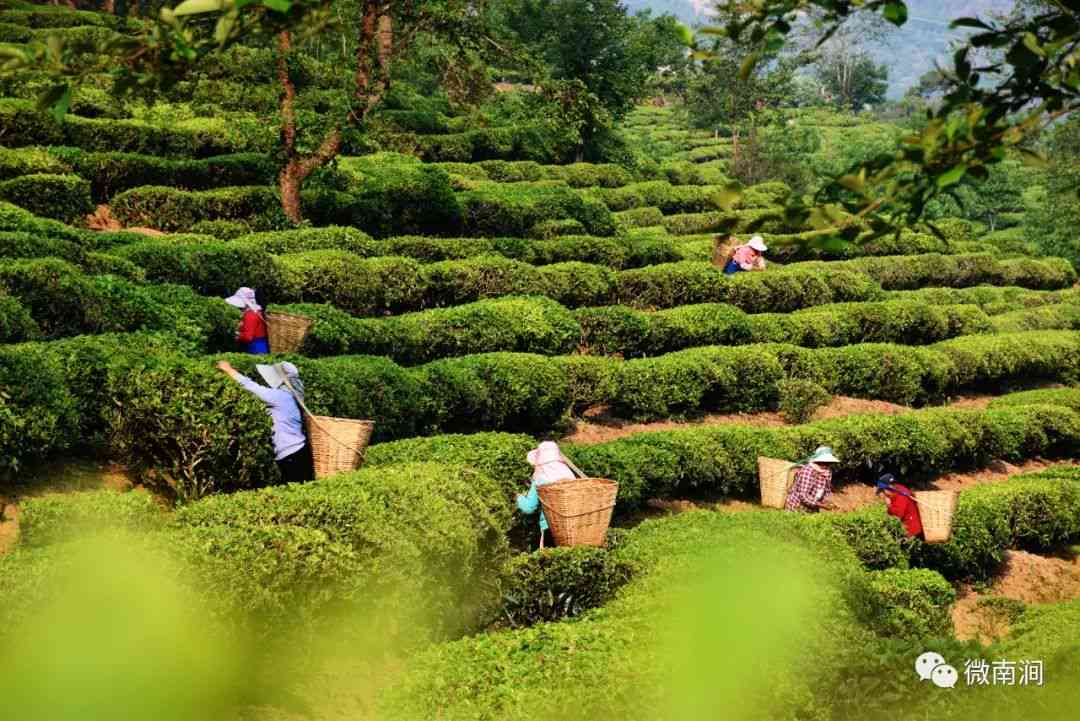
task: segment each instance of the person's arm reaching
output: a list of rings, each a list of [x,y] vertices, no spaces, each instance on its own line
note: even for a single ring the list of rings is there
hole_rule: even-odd
[[[266,404],[271,405],[275,402],[274,393],[272,390],[253,381],[239,372],[226,361],[219,361],[216,365],[217,368],[236,381],[244,388],[256,396]]]
[[[530,515],[536,512],[539,508],[540,503],[536,484],[534,481],[531,485],[528,493],[524,495],[519,494],[516,498],[517,505],[519,510],[526,515]]]

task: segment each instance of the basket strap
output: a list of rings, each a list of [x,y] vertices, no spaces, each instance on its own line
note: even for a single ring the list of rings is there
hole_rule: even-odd
[[[581,478],[586,478],[587,476],[560,450],[560,455],[561,453],[563,459],[569,468]]]
[[[358,456],[362,457],[365,455],[364,451],[342,440],[328,430],[315,419],[316,417],[306,406],[304,402],[296,392],[289,382],[287,377],[283,376],[284,382],[286,386],[302,410],[308,415],[310,422],[320,430],[328,437],[340,445],[352,451]]]

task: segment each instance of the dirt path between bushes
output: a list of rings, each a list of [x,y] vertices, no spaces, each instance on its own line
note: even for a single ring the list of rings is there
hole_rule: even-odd
[[[123,491],[134,487],[133,481],[122,467],[111,464],[100,464],[82,461],[67,462],[57,461],[36,468],[22,477],[0,494],[0,555],[12,550],[17,540],[19,507],[20,502],[26,499],[54,493],[65,493],[104,489]]]
[[[952,618],[956,636],[961,640],[977,640],[986,645],[1008,634],[1013,613],[1022,608],[1021,604],[1059,603],[1080,597],[1080,546],[1059,554],[1044,556],[1017,550],[1005,551],[1005,560],[999,573],[986,589],[977,590],[968,585],[960,586],[957,601],[952,610]]]
[[[997,460],[984,468],[967,472],[952,472],[940,475],[929,483],[915,485],[913,490],[951,490],[960,491],[979,485],[1005,482],[1015,476],[1045,470],[1050,468],[1080,465],[1080,458],[1046,460],[1037,457],[1016,465]],[[698,510],[725,512],[746,512],[768,510],[751,499],[730,498],[709,499],[651,499],[646,502],[646,509],[641,518],[635,517],[632,522],[639,522],[647,517]],[[875,486],[861,483],[849,483],[835,487],[833,501],[837,508],[824,513],[847,513],[884,502],[875,493]]]
[[[587,445],[606,442],[641,432],[678,430],[734,424],[762,427],[778,427],[788,425],[779,412],[767,411],[752,413],[720,414],[708,414],[688,421],[661,421],[645,423],[636,423],[613,416],[607,406],[597,406],[586,411],[574,425],[574,429],[560,440]],[[884,401],[862,399],[844,396],[834,396],[829,404],[817,410],[810,421],[820,421],[860,414],[895,415],[912,412],[918,409]],[[952,409],[979,410],[985,409],[991,401],[1000,396],[989,394],[974,394],[955,397],[950,403],[940,407]],[[1044,386],[1048,388],[1064,387],[1058,384]]]
[[[1080,546],[1074,546],[1056,555],[1040,555],[1018,550],[1006,550],[1004,562],[989,586],[977,589],[966,583],[957,588],[957,600],[951,611],[955,635],[959,640],[976,640],[987,645],[1007,635],[1013,618],[1028,604],[1055,603],[1080,598]],[[1005,482],[1015,476],[1061,466],[1076,466],[1080,459],[1048,461],[1034,458],[1018,465],[997,461],[986,468],[971,472],[943,474],[925,486],[929,490],[961,490],[984,484]],[[754,511],[769,512],[757,503],[739,499],[704,500],[650,499],[645,509],[630,521],[635,524],[647,518],[696,511],[736,513]],[[874,488],[865,484],[848,484],[838,488],[833,496],[838,510],[828,512],[845,513],[883,502],[874,494]]]

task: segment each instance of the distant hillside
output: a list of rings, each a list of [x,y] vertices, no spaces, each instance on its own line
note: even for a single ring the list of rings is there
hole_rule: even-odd
[[[956,17],[1009,12],[1015,4],[1014,0],[907,0],[910,16],[906,26],[893,31],[888,45],[871,48],[878,61],[890,66],[890,97],[898,98],[925,72],[932,69],[936,60],[943,60],[952,41],[962,37],[964,33],[948,29],[949,21]],[[655,14],[672,13],[689,25],[708,23],[707,9],[714,4],[705,0],[623,0],[624,4],[633,11],[648,8]]]

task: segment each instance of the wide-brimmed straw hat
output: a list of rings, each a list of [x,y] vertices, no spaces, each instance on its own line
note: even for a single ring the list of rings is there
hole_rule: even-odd
[[[754,235],[749,242],[748,245],[755,250],[762,253],[766,252],[768,248],[761,235]]]
[[[816,449],[814,453],[809,457],[808,462],[813,463],[839,463],[840,461],[833,453],[831,447],[823,446]]]
[[[538,447],[528,452],[527,457],[528,462],[535,467],[549,463],[562,461],[563,457],[556,442],[549,441],[541,442]]]

